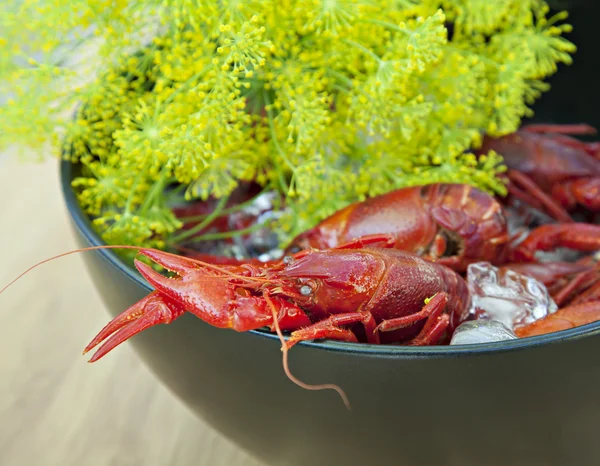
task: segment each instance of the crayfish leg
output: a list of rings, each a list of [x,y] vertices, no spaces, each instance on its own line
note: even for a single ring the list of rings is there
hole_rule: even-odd
[[[174,301],[170,300],[155,290],[147,296],[133,305],[115,318],[106,326],[97,335],[87,346],[84,350],[84,355],[105,340],[105,343],[98,349],[89,362],[95,362],[116,347],[133,336],[151,327],[162,323],[167,324],[171,322],[183,314],[186,311]]]
[[[598,280],[597,273],[594,269],[582,272],[574,276],[565,286],[551,296],[557,305],[558,306],[562,306],[567,303],[572,296],[580,293],[588,288],[592,284]]]
[[[600,142],[594,142],[590,143],[587,143],[586,150],[588,154],[595,158],[595,159],[600,160]]]
[[[523,127],[522,129],[528,132],[545,134],[549,133],[567,135],[593,135],[597,133],[596,128],[587,124],[531,124]]]
[[[600,301],[600,277],[597,277],[593,284],[582,293],[577,296],[572,302],[571,304],[575,305],[576,304],[580,304],[592,301]]]
[[[284,299],[277,297],[269,297],[276,310],[277,322],[280,329],[284,331],[294,330],[312,325],[312,323],[306,313],[298,306]],[[265,306],[265,313],[268,313],[267,301],[263,299],[257,300],[260,304]],[[271,331],[275,331],[275,322],[271,316],[269,326]]]
[[[418,336],[406,343],[407,346],[427,346],[434,345],[440,341],[449,325],[450,319],[446,313],[436,318],[430,318]]]
[[[448,301],[448,295],[442,292],[435,295],[426,303],[420,311],[406,316],[385,320],[378,325],[377,330],[383,332],[388,332],[398,330],[406,327],[424,319],[427,319],[424,326],[416,337],[408,342],[407,345],[415,346],[432,345],[438,342],[449,325],[450,320],[448,315],[443,313]]]
[[[568,181],[555,185],[552,190],[553,197],[561,202],[563,206],[569,209],[575,208],[578,204],[592,211],[600,211],[600,177],[592,177],[590,178],[584,178],[576,180]]]
[[[543,192],[535,182],[527,175],[517,170],[509,169],[506,174],[510,182],[508,189],[515,197],[519,198],[518,192],[521,192],[535,200],[535,208],[540,204],[547,210],[548,214],[557,220],[562,223],[570,223],[574,221],[565,209],[556,201],[550,196]],[[527,203],[527,198],[521,200]]]
[[[332,249],[361,249],[369,247],[389,248],[393,248],[397,241],[395,236],[388,234],[374,234],[372,235],[365,235],[354,239],[350,241],[337,246]]]
[[[518,273],[532,277],[541,282],[547,287],[551,287],[565,277],[583,273],[584,272],[590,272],[594,270],[594,265],[583,263],[564,262],[556,261],[558,262],[534,263],[509,263],[499,268],[503,273],[507,270],[511,270]]]
[[[543,225],[533,230],[523,242],[514,249],[511,254],[515,257],[516,262],[525,261],[536,261],[534,256],[537,251],[550,251],[559,248],[569,248],[577,251],[586,252],[594,252],[600,249],[600,225],[581,223],[574,224],[555,224]]]
[[[351,342],[358,342],[356,335],[349,329],[341,328],[344,326],[359,323],[364,325],[366,335],[369,343],[379,344],[378,334],[376,332],[376,323],[374,318],[370,312],[352,312],[332,315],[328,318],[296,331],[292,333],[287,343],[288,349],[300,341],[304,341],[320,339],[328,339]]]

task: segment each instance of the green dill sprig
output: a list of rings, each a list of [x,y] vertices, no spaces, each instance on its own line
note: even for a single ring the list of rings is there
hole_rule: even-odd
[[[493,153],[476,159],[471,153],[485,133],[497,136],[515,131],[540,95],[550,89],[546,81],[563,64],[570,64],[576,47],[564,37],[570,30],[564,11],[551,16],[546,2],[539,0],[380,0],[238,0],[234,1],[134,0],[31,0],[10,5],[0,17],[0,94],[8,97],[0,106],[0,148],[17,142],[41,154],[49,143],[66,158],[82,165],[81,175],[73,182],[79,201],[106,242],[164,248],[191,237],[172,212],[168,193],[178,185],[186,200],[227,199],[241,182],[252,181],[281,193],[284,210],[271,225],[284,242],[349,203],[402,187],[435,182],[459,182],[475,185],[491,193],[504,194],[502,155]],[[249,233],[245,230],[194,236],[194,241],[207,241]],[[218,210],[198,224],[204,226],[223,212]]]

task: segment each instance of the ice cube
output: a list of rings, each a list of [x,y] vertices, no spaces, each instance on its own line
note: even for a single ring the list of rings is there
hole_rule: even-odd
[[[467,280],[472,296],[472,309],[477,318],[497,321],[512,329],[517,325],[527,324],[544,317],[548,314],[557,311],[557,306],[550,296],[544,284],[537,280],[511,270],[500,270],[487,262],[480,262],[469,265],[467,272]]]
[[[464,322],[457,327],[451,339],[450,345],[488,343],[500,341],[516,339],[517,337],[512,330],[500,322],[492,320],[476,320]]]
[[[267,261],[281,257],[282,253],[279,249],[279,236],[270,228],[270,221],[275,220],[282,215],[281,211],[268,210],[264,211],[262,209],[270,209],[273,207],[269,200],[273,197],[267,193],[258,197],[251,205],[236,213],[231,215],[229,220],[231,229],[240,229],[252,227],[256,229],[250,234],[242,237],[234,237],[233,242],[242,250],[245,257],[259,257],[259,260]],[[257,228],[260,225],[265,225],[261,228]]]
[[[280,249],[275,248],[270,250],[269,251],[258,256],[258,260],[262,261],[263,262],[268,262],[268,261],[281,259],[283,256],[284,251]]]

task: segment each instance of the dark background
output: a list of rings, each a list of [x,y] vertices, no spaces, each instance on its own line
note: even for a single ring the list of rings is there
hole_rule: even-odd
[[[564,36],[579,47],[574,56],[574,63],[568,66],[560,65],[558,71],[549,81],[553,88],[544,94],[534,107],[535,115],[530,121],[556,123],[588,123],[600,129],[600,92],[598,87],[600,70],[600,2],[593,0],[576,0],[572,1],[550,1],[549,4],[558,11],[565,8],[571,14],[566,22],[573,24],[573,32]]]

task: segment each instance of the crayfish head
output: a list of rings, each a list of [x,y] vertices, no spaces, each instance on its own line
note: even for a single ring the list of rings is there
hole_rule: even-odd
[[[440,228],[433,241],[429,246],[427,253],[433,258],[462,256],[465,249],[465,240],[458,234],[456,232]]]
[[[443,258],[440,262],[458,271],[464,271],[469,263],[476,261],[502,262],[507,252],[509,236],[505,214],[501,204],[490,195],[469,185],[449,184],[440,187],[431,194],[431,203],[430,214],[437,226],[438,232],[430,248],[430,254],[436,258]]]
[[[183,306],[191,312],[206,315],[216,315],[238,296],[239,284],[244,282],[250,274],[249,269],[241,266],[216,265],[156,250],[144,249],[139,253],[171,272],[176,273],[177,277],[170,278],[159,273],[149,266],[136,259],[136,267],[141,274],[157,291]]]
[[[292,257],[283,269],[277,272],[277,282],[282,284],[281,290],[302,307],[313,312],[353,312],[372,296],[383,276],[385,264],[374,250],[331,249],[329,250],[303,252]]]

